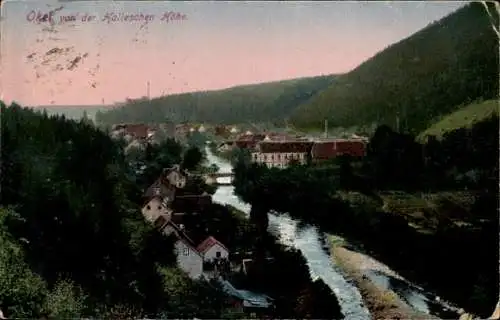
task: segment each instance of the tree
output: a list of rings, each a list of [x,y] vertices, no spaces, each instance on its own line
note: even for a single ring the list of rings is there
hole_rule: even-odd
[[[32,272],[24,259],[24,254],[21,246],[17,244],[6,228],[6,223],[8,219],[18,219],[19,215],[12,211],[4,208],[0,208],[0,294],[1,308],[5,316],[9,318],[35,318],[39,316],[42,310],[45,297],[47,293],[47,285],[41,277]]]
[[[182,167],[187,170],[193,170],[197,168],[201,163],[203,159],[203,155],[201,151],[196,147],[190,147],[184,154],[182,163]]]
[[[330,289],[321,279],[318,279],[307,285],[301,292],[297,300],[297,304],[295,310],[298,317],[306,319],[337,319],[341,313],[340,307],[337,301],[337,299]]]

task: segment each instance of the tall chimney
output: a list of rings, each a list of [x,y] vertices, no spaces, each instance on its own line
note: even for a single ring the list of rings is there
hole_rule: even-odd
[[[399,134],[400,130],[400,124],[399,111],[396,115],[396,130]]]

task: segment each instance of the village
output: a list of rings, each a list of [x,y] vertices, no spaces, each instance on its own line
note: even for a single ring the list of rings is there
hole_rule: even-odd
[[[354,157],[363,157],[366,152],[367,137],[359,136],[354,134],[347,138],[328,137],[327,125],[325,123],[325,133],[320,137],[308,137],[304,135],[270,131],[255,132],[248,130],[243,132],[236,126],[216,126],[180,124],[176,125],[171,123],[157,125],[135,124],[123,124],[112,126],[111,135],[116,138],[123,137],[128,144],[125,151],[135,148],[143,149],[147,143],[157,144],[162,139],[169,137],[181,142],[186,142],[186,137],[195,133],[205,135],[210,143],[215,144],[214,150],[222,155],[228,154],[236,148],[246,150],[250,153],[252,162],[263,164],[276,168],[285,168],[292,163],[306,164],[311,163],[318,163],[334,159],[343,155]]]
[[[175,239],[175,253],[177,257],[177,266],[193,280],[203,279],[209,281],[216,281],[228,296],[228,302],[236,309],[254,316],[258,314],[262,315],[273,308],[273,299],[265,295],[241,289],[237,289],[227,280],[229,273],[246,273],[245,267],[251,259],[241,259],[237,256],[232,258],[230,250],[212,235],[197,244],[190,236],[189,224],[190,218],[196,217],[202,208],[210,204],[212,200],[210,195],[205,192],[201,194],[193,194],[185,190],[185,188],[193,174],[184,170],[178,165],[171,168],[165,168],[161,176],[144,192],[144,204],[142,208],[142,214],[147,221],[154,225],[156,229],[164,235]]]
[[[252,292],[248,290],[236,289],[227,278],[230,273],[246,273],[246,267],[251,259],[242,259],[237,255],[232,256],[228,247],[213,236],[209,236],[199,243],[195,242],[190,235],[189,223],[213,201],[211,195],[206,192],[199,194],[194,193],[188,190],[190,181],[199,174],[189,172],[177,164],[172,167],[164,169],[162,173],[143,194],[144,204],[141,211],[144,218],[166,237],[173,237],[178,268],[185,272],[191,279],[198,280],[215,281],[227,295],[228,302],[236,310],[254,317],[258,314],[264,315],[273,308],[273,299],[266,295]],[[140,147],[148,143],[158,143],[156,130],[144,125],[118,126],[119,134],[114,132],[113,138],[124,137],[129,143],[129,147]]]
[[[165,168],[160,176],[143,192],[144,203],[141,211],[144,218],[166,237],[174,237],[178,268],[185,272],[192,280],[202,279],[217,283],[227,295],[228,301],[235,309],[250,316],[264,316],[272,314],[274,299],[265,294],[253,292],[242,288],[237,289],[230,280],[232,275],[246,276],[248,270],[252,265],[251,255],[230,252],[229,245],[222,242],[211,234],[204,239],[194,240],[190,227],[204,209],[212,203],[212,197],[208,192],[196,193],[189,189],[190,181],[200,177],[207,185],[219,185],[216,176],[187,171],[180,164],[169,168]],[[316,162],[327,161],[341,155],[364,156],[366,140],[361,137],[353,137],[349,139],[329,139],[325,137],[312,140],[301,136],[274,132],[254,133],[249,130],[242,133],[236,126],[215,126],[217,127],[166,124],[160,125],[132,124],[120,124],[112,127],[110,134],[114,139],[120,139],[126,142],[125,153],[134,149],[142,151],[150,144],[158,145],[165,139],[169,138],[185,144],[189,135],[200,134],[205,137],[213,150],[220,155],[229,153],[237,148],[249,151],[252,161],[276,168],[284,168],[293,163],[306,164],[310,160]]]

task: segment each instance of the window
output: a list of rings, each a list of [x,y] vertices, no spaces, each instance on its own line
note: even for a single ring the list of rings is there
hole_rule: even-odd
[[[149,205],[148,204],[146,208],[148,209],[146,210],[151,210],[151,206]]]
[[[189,248],[184,248],[183,254],[185,255],[183,256],[189,256]]]
[[[264,161],[268,162],[267,161],[267,155],[264,155]]]
[[[216,253],[216,258],[220,258],[221,257],[221,253],[222,252],[218,251]]]

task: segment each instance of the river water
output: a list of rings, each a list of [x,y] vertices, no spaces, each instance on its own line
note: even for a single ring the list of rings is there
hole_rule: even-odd
[[[299,230],[297,221],[285,215],[276,215],[271,213],[269,216],[269,227],[270,231],[277,235],[282,243],[296,248],[301,251],[307,262],[312,279],[318,277],[324,281],[332,290],[338,298],[341,309],[346,319],[354,319],[358,320],[370,319],[369,311],[364,305],[360,294],[356,287],[344,278],[341,271],[332,261],[321,239],[323,239],[317,229],[311,226],[305,226]],[[250,212],[250,206],[240,200],[234,193],[234,188],[231,186],[220,186],[213,197],[214,201],[223,204],[228,204],[247,214]],[[211,164],[216,164],[219,168],[219,172],[228,173],[232,171],[231,163],[219,157],[214,156],[207,147],[207,161]],[[228,182],[228,178],[220,178],[220,182]]]
[[[313,278],[319,277],[331,288],[338,298],[341,309],[346,319],[370,319],[369,311],[364,305],[362,298],[355,285],[345,279],[342,272],[332,261],[328,246],[324,241],[325,235],[320,233],[315,227],[307,225],[299,227],[299,222],[286,215],[269,213],[269,231],[278,236],[282,243],[299,249],[307,261],[310,273]],[[384,269],[392,271],[387,273],[367,269],[366,275],[375,283],[386,290],[392,290],[402,298],[405,302],[416,310],[446,319],[453,318],[458,318],[458,308],[417,286],[398,275],[382,262],[376,260],[365,253],[358,251],[364,255],[366,259],[374,262]],[[212,198],[217,202],[230,205],[249,215],[251,207],[242,201],[234,194],[234,186],[220,186]],[[216,156],[207,147],[207,162],[218,165],[220,173],[229,173],[233,170],[229,161]],[[231,178],[219,178],[218,182],[229,183]],[[397,278],[390,275],[395,274]]]

